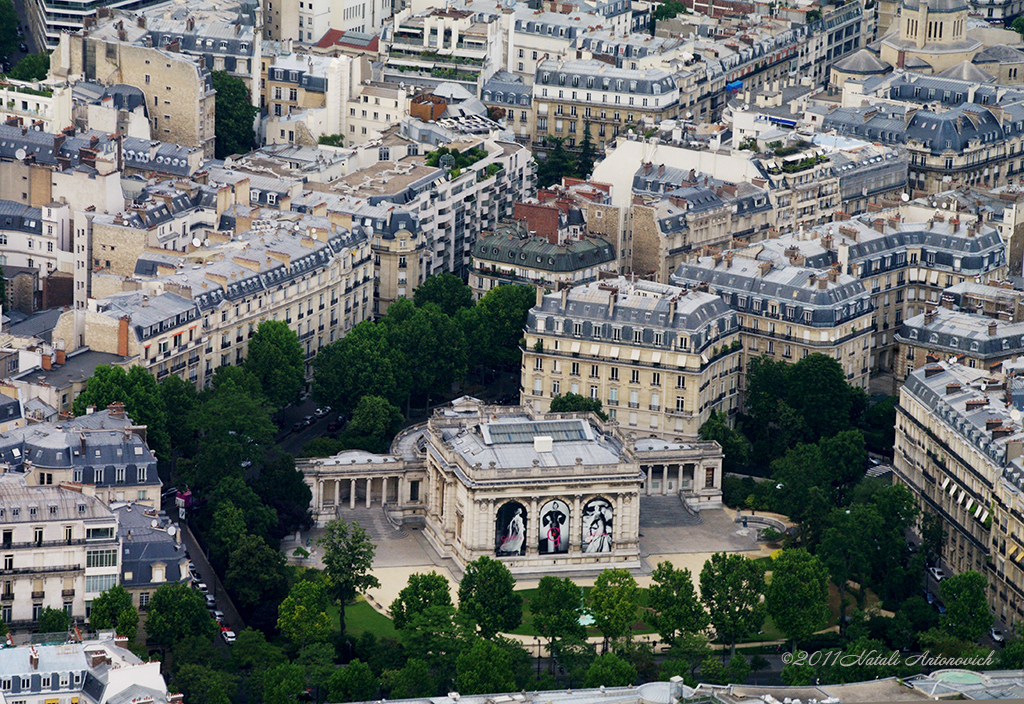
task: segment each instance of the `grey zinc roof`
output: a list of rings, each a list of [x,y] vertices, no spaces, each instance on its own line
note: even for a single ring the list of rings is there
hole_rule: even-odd
[[[630,281],[623,276],[573,287],[567,293],[564,307],[559,293],[546,295],[540,305],[533,308],[528,314],[527,329],[554,333],[546,319],[565,320],[559,335],[569,338],[573,337],[573,322],[581,322],[583,339],[614,339],[611,330],[621,328],[623,344],[657,348],[655,333],[660,333],[662,350],[679,349],[676,339],[686,339],[689,348],[699,352],[723,335],[738,328],[735,314],[717,296],[676,286],[640,280]],[[640,331],[642,342],[634,343],[634,331]]]
[[[956,65],[937,74],[939,76],[986,83],[995,81],[995,76],[979,68],[973,63],[965,60]]]
[[[582,270],[615,260],[615,253],[612,245],[606,241],[596,237],[579,240],[566,245],[558,245],[552,244],[542,237],[533,237],[521,239],[501,234],[496,234],[479,239],[473,249],[473,255],[475,259],[505,264],[513,264],[553,272],[569,272]]]
[[[841,72],[863,75],[869,75],[886,73],[892,69],[892,66],[876,57],[873,53],[865,49],[861,49],[848,57],[843,59],[835,64],[835,68]]]
[[[994,334],[990,334],[990,325],[996,322],[989,318],[939,307],[935,311],[934,321],[928,323],[924,314],[915,316],[904,321],[897,337],[897,341],[925,346],[945,355],[967,354],[977,358],[1002,358],[1024,350],[1024,323],[996,323]]]
[[[584,466],[603,465],[618,465],[622,449],[619,443],[611,437],[600,433],[584,420],[561,421],[506,421],[479,424],[479,433],[475,428],[457,427],[442,429],[442,436],[470,466],[479,463],[482,467],[517,468],[536,466],[543,468],[574,467],[580,459]],[[552,452],[537,452],[534,448],[534,437],[547,436],[553,438]]]
[[[0,523],[37,523],[43,521],[55,521],[105,519],[114,520],[114,516],[104,503],[95,498],[76,491],[55,486],[28,485],[24,475],[13,473],[0,474],[0,505],[4,510]]]
[[[658,87],[659,92],[668,93],[677,87],[671,76],[660,69],[620,69],[598,60],[592,59],[563,62],[547,59],[537,63],[535,84],[544,84],[543,76],[549,74],[549,84],[562,85],[563,77],[566,86],[572,86],[573,77],[579,79],[581,88],[585,87],[587,78],[595,78],[595,87],[600,85],[599,81],[606,79],[611,83],[611,89],[615,89],[615,81],[621,80],[624,84],[621,91],[639,94],[655,94],[654,87]],[[632,82],[636,82],[636,89],[632,88]]]
[[[152,572],[154,565],[161,564],[166,567],[165,579],[169,582],[182,581],[187,575],[187,560],[184,554],[184,548],[167,531],[168,522],[165,518],[159,517],[155,511],[146,511],[142,506],[127,504],[114,509],[119,521],[118,537],[122,538],[121,584],[130,589],[153,585]],[[154,521],[158,522],[158,527],[151,526]]]
[[[712,257],[702,257],[693,262],[683,262],[671,276],[671,281],[676,284],[697,285],[705,282],[727,304],[740,311],[753,311],[762,300],[773,301],[778,305],[780,317],[816,327],[831,327],[842,321],[860,317],[872,309],[871,299],[862,282],[847,274],[840,274],[834,282],[825,278],[823,289],[819,283],[828,272],[797,266],[772,264],[771,269],[762,274],[761,265],[765,263],[745,256],[734,256],[730,262],[724,259],[717,263]],[[816,278],[814,286],[809,284],[812,276]]]
[[[980,63],[1001,62],[1013,63],[1024,62],[1024,52],[1016,48],[1004,45],[993,45],[986,47],[977,53],[973,59],[973,63]]]
[[[142,291],[133,291],[111,295],[100,300],[97,304],[98,312],[116,319],[128,316],[139,340],[145,340],[167,330],[199,318],[199,313],[194,302],[174,293],[168,293],[152,296]]]
[[[937,113],[925,110],[920,110],[914,114],[906,128],[906,138],[916,140],[930,150],[932,154],[939,155],[950,149],[961,153],[971,141],[994,144],[1004,139],[1003,129],[999,121],[988,108],[970,104],[957,106],[945,112]]]
[[[925,4],[930,13],[946,13],[963,11],[966,12],[969,8],[966,0],[925,0]],[[910,10],[917,10],[919,6],[919,0],[903,0],[902,6]]]

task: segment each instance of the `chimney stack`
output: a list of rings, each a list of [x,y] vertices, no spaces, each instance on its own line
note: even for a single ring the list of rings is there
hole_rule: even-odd
[[[996,335],[997,331],[998,324],[995,320],[988,323],[988,334],[990,337]]]

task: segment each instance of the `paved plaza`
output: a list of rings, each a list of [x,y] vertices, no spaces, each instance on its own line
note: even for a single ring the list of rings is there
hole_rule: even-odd
[[[684,510],[678,497],[671,496],[641,497],[640,543],[643,568],[636,576],[639,586],[646,587],[651,583],[650,574],[659,561],[668,561],[678,568],[687,568],[693,573],[695,582],[706,560],[715,552],[741,552],[753,558],[770,554],[770,550],[756,542],[756,530],[735,522],[735,512],[724,509],[704,510],[697,516]],[[421,529],[408,526],[396,528],[387,521],[380,505],[370,507],[342,508],[340,516],[346,520],[360,523],[377,545],[373,571],[381,584],[381,588],[370,590],[367,595],[368,601],[383,612],[405,586],[411,574],[436,571],[451,581],[453,600],[457,597],[458,582],[463,574],[454,561],[440,557],[424,537]],[[300,564],[323,568],[316,542],[323,530],[314,529],[300,536],[303,546],[309,538],[311,557]],[[597,574],[566,574],[583,587],[592,585]],[[516,579],[521,588],[535,587],[541,575]],[[290,559],[296,544],[293,538],[282,545]]]

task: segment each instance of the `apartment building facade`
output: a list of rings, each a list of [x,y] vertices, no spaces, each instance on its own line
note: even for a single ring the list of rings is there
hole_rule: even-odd
[[[913,371],[900,391],[895,440],[895,479],[911,489],[923,511],[939,516],[948,534],[942,548],[941,565],[953,574],[973,569],[987,576],[989,587],[986,598],[994,615],[1011,627],[1024,618],[1024,526],[1021,510],[1024,499],[1024,432],[1020,420],[1021,391],[1020,365],[1005,365],[1002,375],[941,360]]]
[[[747,249],[694,258],[680,265],[671,277],[671,283],[707,291],[714,290],[716,295],[736,312],[744,367],[753,359],[765,355],[777,360],[793,362],[815,353],[830,355],[841,365],[849,384],[866,389],[869,378],[872,304],[870,295],[861,282],[832,268],[817,269],[780,262],[772,257],[761,255],[761,248],[756,245]]]
[[[1024,347],[1024,323],[1002,323],[990,318],[952,310],[943,306],[929,309],[925,313],[905,320],[896,335],[897,350],[893,372],[897,381],[907,380],[911,372],[935,361],[954,359],[963,366],[998,372],[1006,361],[1015,359]]]
[[[88,604],[102,592],[117,584],[120,553],[116,517],[104,503],[84,490],[57,485],[32,486],[27,483],[24,475],[11,472],[0,476],[0,550],[3,562],[0,572],[0,617],[12,628],[31,628],[45,607],[63,610],[80,621],[87,617]]]
[[[610,418],[639,435],[666,439],[693,438],[712,410],[731,415],[739,408],[740,329],[737,317],[717,296],[681,287],[619,277],[585,284],[545,296],[538,288],[538,303],[528,314],[522,368],[522,402],[545,412],[554,397],[571,392],[601,401]]]
[[[89,18],[84,32],[61,34],[59,43],[51,55],[51,71],[54,76],[73,82],[77,80],[96,80],[105,84],[123,83],[138,87],[145,95],[153,139],[200,149],[207,158],[213,158],[215,137],[215,105],[211,74],[203,58],[171,51],[164,47],[147,46],[148,30],[125,16],[97,24],[95,16]]]
[[[591,142],[603,151],[604,145],[629,128],[642,133],[663,121],[677,117],[679,113],[679,88],[671,75],[660,69],[619,69],[597,60],[578,60],[566,61],[549,59],[539,62],[535,75],[532,98],[535,117],[533,142],[543,141],[547,137],[563,138],[567,147],[574,147],[583,140],[583,131],[589,129]]]

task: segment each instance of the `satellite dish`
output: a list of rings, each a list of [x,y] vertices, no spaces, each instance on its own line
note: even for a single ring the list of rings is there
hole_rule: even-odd
[[[948,202],[944,202],[943,201],[942,206],[946,210],[949,206]]]
[[[902,193],[901,196],[901,200],[904,202],[909,202],[910,198],[909,194],[907,193]]]
[[[177,529],[174,525],[170,525],[167,529],[167,533],[170,537],[174,537],[177,533]]]
[[[150,524],[152,528],[157,528],[159,524],[159,522],[157,519],[153,519]]]
[[[208,246],[210,241],[208,237],[206,238],[205,238],[203,243]]]
[[[1015,408],[1010,411],[1010,415],[1011,419],[1015,422],[1020,422],[1022,417],[1021,412]]]
[[[27,154],[25,149],[19,148],[15,154],[16,159],[20,161],[21,160],[25,159]]]
[[[201,246],[202,242],[198,237],[192,239],[192,246],[197,247]]]

